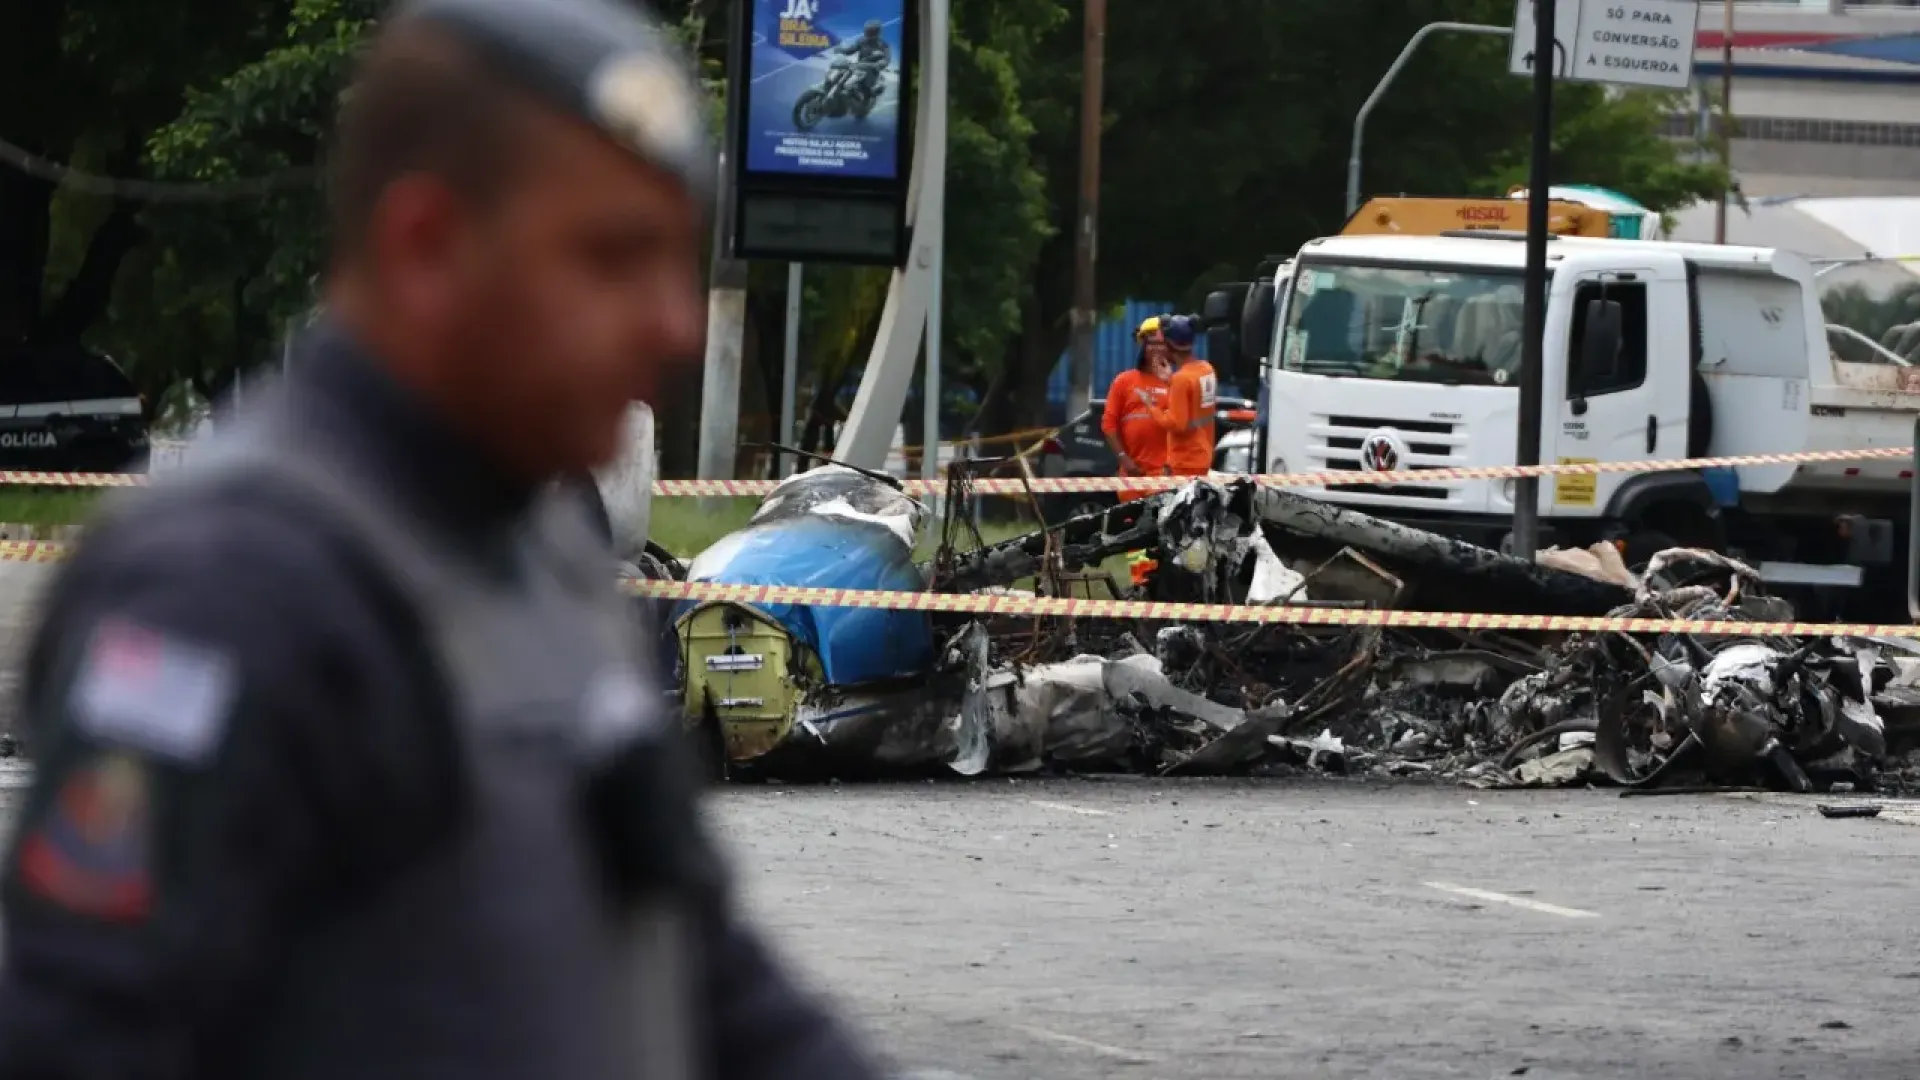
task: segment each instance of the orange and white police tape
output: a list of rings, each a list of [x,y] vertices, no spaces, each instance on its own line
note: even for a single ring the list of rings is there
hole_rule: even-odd
[[[1349,627],[1567,632],[1679,633],[1708,636],[1846,636],[1920,638],[1920,625],[1769,623],[1589,616],[1552,616],[1337,608],[1174,603],[1029,596],[893,592],[629,579],[624,584],[636,595],[666,600],[725,601],[757,606],[792,605],[942,612],[979,616],[1065,616],[1181,622],[1217,622]]]
[[[0,472],[0,486],[36,486],[89,488],[142,486],[147,483],[147,475],[140,474],[30,471],[6,470]]]
[[[1546,616],[1480,613],[1153,602],[994,594],[948,594],[628,579],[621,581],[624,588],[636,596],[675,601],[724,601],[757,606],[792,605],[939,612],[978,616],[1062,616],[1182,622],[1277,624],[1311,626],[1559,632],[1679,633],[1707,636],[1838,636],[1920,638],[1920,625],[1768,623],[1588,616]],[[54,563],[68,554],[65,545],[45,542],[0,541],[0,562]]]
[[[1769,465],[1901,460],[1913,458],[1912,447],[1877,448],[1622,462],[1570,462],[1524,466],[1447,467],[1376,472],[1342,471],[1250,475],[1213,473],[1217,481],[1249,479],[1269,488],[1318,487],[1359,484],[1426,483],[1460,480],[1614,474]],[[1009,478],[978,478],[969,485],[977,494],[1068,493],[1114,492],[1150,488],[1170,489],[1185,485],[1192,477],[1075,477],[1071,478],[1037,478],[1030,482]],[[89,488],[142,486],[148,481],[144,474],[25,471],[0,471],[0,486],[41,486]],[[659,497],[703,497],[758,496],[772,492],[780,482],[768,480],[663,480],[653,483],[652,494]],[[909,494],[938,494],[945,490],[944,484],[911,479],[903,484]]]
[[[67,554],[67,546],[57,543],[33,541],[0,541],[0,562],[52,563],[63,560]]]
[[[1224,481],[1250,479],[1266,487],[1320,487],[1361,484],[1429,483],[1442,481],[1655,472],[1747,466],[1912,459],[1912,447],[1883,448],[1620,462],[1574,462],[1525,466],[1448,467],[1375,472],[1339,471],[1251,475],[1213,473],[1213,479]],[[1030,482],[1008,478],[975,479],[969,487],[977,494],[1066,493],[1113,492],[1151,488],[1172,489],[1188,483],[1193,477],[1077,477],[1069,478],[1037,478]],[[765,495],[778,486],[776,481],[668,480],[654,482],[653,494],[664,497]],[[910,494],[940,493],[945,486],[912,479],[904,484]]]

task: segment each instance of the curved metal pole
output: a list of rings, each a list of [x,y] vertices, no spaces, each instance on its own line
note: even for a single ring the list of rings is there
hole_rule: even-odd
[[[876,470],[884,468],[893,435],[901,420],[919,361],[931,305],[937,297],[932,278],[943,270],[945,193],[948,139],[949,0],[915,0],[919,14],[920,66],[912,163],[908,187],[907,223],[912,241],[907,265],[894,270],[878,328],[856,395],[834,448],[834,457],[841,462]]]
[[[1425,39],[1436,32],[1454,32],[1485,35],[1511,36],[1513,30],[1508,27],[1442,21],[1428,24],[1415,33],[1365,101],[1356,114],[1348,167],[1346,212],[1349,217],[1358,209],[1360,198],[1362,148],[1365,124],[1371,112]]]

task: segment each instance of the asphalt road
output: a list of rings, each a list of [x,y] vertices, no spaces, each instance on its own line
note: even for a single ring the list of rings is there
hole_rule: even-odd
[[[1502,793],[1329,781],[1174,783],[1121,779],[861,787],[752,787],[720,791],[712,809],[737,858],[747,902],[808,980],[841,1005],[883,1054],[926,1080],[1092,1080],[1096,1078],[1451,1077],[1910,1078],[1920,1073],[1920,1024],[1910,1017],[1920,974],[1913,948],[1920,907],[1910,881],[1920,856],[1920,807],[1895,809],[1875,820],[1826,820],[1795,799],[1728,796],[1623,800],[1608,792]],[[0,563],[0,691],[9,697],[31,599],[48,568]],[[23,776],[0,766],[0,812]]]
[[[1731,796],[1622,800],[1613,792],[1490,793],[1331,781],[1179,783],[1122,780],[726,790],[714,809],[739,858],[750,903],[794,962],[904,1068],[977,1079],[1396,1077],[1911,1077],[1920,1071],[1920,1027],[1911,1016],[1920,970],[1912,945],[1920,907],[1909,871],[1920,851],[1920,810],[1852,821],[1821,819],[1808,802]]]
[[[21,653],[26,649],[37,596],[51,578],[53,566],[42,564],[0,562],[0,731],[10,724],[14,708],[14,696]]]

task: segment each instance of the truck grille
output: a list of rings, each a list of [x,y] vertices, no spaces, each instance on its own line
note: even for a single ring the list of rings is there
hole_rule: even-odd
[[[1362,416],[1317,414],[1310,417],[1308,452],[1317,471],[1363,473],[1359,453],[1368,435],[1382,428],[1393,428],[1407,448],[1407,456],[1398,469],[1416,471],[1454,467],[1464,460],[1465,436],[1452,422]],[[1437,481],[1432,484],[1410,483],[1388,484],[1365,483],[1328,485],[1329,492],[1446,502],[1455,500],[1459,481]]]

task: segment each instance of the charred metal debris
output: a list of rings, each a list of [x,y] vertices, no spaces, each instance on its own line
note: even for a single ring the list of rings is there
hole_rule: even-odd
[[[1726,556],[1681,548],[1661,553],[1636,578],[1610,548],[1548,552],[1532,563],[1284,491],[1206,480],[989,545],[980,537],[967,467],[952,470],[931,560],[915,562],[928,511],[885,481],[831,466],[795,476],[770,495],[750,524],[683,568],[689,580],[1205,602],[1667,618],[1729,623],[1725,635],[1538,634],[1042,617],[973,617],[919,612],[686,603],[673,613],[685,719],[733,775],[788,778],[1049,772],[1256,774],[1301,770],[1446,778],[1481,787],[1611,784],[1632,793],[1734,787],[1790,791],[1867,790],[1906,775],[1898,763],[1920,725],[1920,660],[1903,641],[1784,638],[1768,628],[1793,617],[1785,601],[1766,595],[1756,572]],[[1137,583],[1116,562],[1151,566]]]

